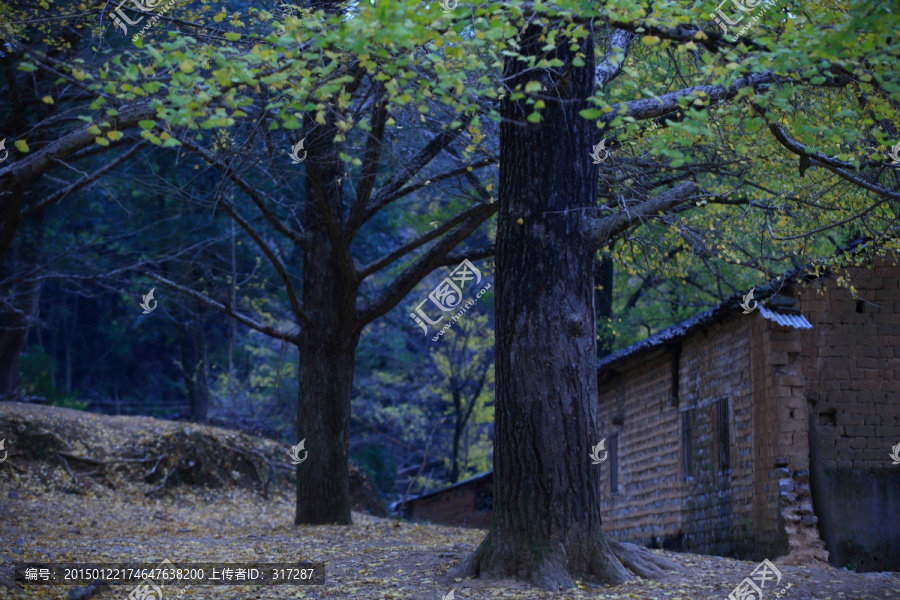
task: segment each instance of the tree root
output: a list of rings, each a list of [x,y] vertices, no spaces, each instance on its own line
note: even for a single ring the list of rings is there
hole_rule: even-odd
[[[610,540],[610,546],[615,555],[619,558],[623,565],[636,575],[646,579],[659,579],[667,575],[667,571],[681,571],[680,565],[663,557],[657,555],[648,549],[638,545]]]
[[[495,547],[488,540],[448,572],[450,578],[504,578],[509,577],[526,580],[540,589],[555,591],[573,587],[576,578],[588,583],[600,583],[606,585],[616,585],[632,579],[632,575],[647,579],[664,579],[670,571],[681,571],[681,566],[641,546],[607,539],[597,544],[587,563],[568,564],[565,551],[561,548],[542,557],[539,563],[527,567],[521,562],[497,555]]]

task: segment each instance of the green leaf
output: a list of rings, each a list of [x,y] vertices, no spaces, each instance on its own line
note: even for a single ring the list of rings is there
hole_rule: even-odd
[[[241,38],[241,34],[233,32],[227,32],[224,37],[229,41],[237,41]]]
[[[148,130],[152,129],[155,125],[155,121],[151,120],[142,120],[138,122],[141,129]]]
[[[29,148],[25,140],[16,140],[14,146],[21,152],[26,153],[30,152]]]

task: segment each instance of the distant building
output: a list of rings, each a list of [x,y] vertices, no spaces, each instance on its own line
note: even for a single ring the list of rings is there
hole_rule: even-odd
[[[600,432],[607,438],[608,459],[601,464],[603,529],[617,539],[700,553],[736,556],[754,560],[781,557],[788,563],[819,560],[864,571],[900,570],[900,465],[892,465],[891,448],[900,443],[900,267],[879,258],[870,269],[856,268],[849,270],[859,300],[828,278],[799,277],[787,280],[778,292],[756,293],[766,300],[749,314],[743,314],[736,298],[667,329],[598,362]],[[487,474],[409,501],[411,519],[485,527],[491,522],[484,509]]]
[[[493,509],[493,473],[490,471],[462,481],[443,489],[409,498],[403,508],[403,516],[412,521],[424,521],[466,527],[489,528]],[[402,503],[398,502],[391,506],[392,511],[397,511]]]

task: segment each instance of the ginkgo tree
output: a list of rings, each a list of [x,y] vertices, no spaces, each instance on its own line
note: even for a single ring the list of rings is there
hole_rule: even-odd
[[[658,572],[650,557],[630,547],[609,543],[601,530],[597,476],[585,454],[597,437],[592,259],[601,248],[616,259],[639,244],[655,264],[669,255],[686,270],[732,264],[767,269],[823,249],[822,237],[856,223],[881,244],[896,236],[897,180],[883,153],[897,139],[896,20],[889,7],[837,2],[813,13],[758,9],[758,22],[734,42],[709,21],[708,3],[615,1],[495,2],[442,10],[439,4],[403,1],[340,4],[320,1],[282,13],[232,2],[202,2],[162,17],[156,27],[175,27],[165,35],[145,36],[131,46],[103,37],[101,60],[58,62],[45,46],[31,44],[27,18],[11,20],[18,70],[55,74],[48,96],[61,86],[91,97],[76,113],[88,123],[69,129],[57,124],[53,141],[28,143],[29,151],[0,169],[0,194],[20,188],[67,157],[141,141],[191,155],[220,172],[222,186],[239,191],[239,200],[215,192],[215,206],[233,219],[275,270],[294,323],[287,328],[167,278],[157,279],[250,327],[297,345],[301,355],[298,431],[311,455],[298,472],[297,523],[350,522],[346,469],[353,352],[362,327],[397,304],[427,272],[462,257],[450,251],[498,211],[497,252],[495,511],[491,533],[466,566],[471,575],[522,577],[544,587],[571,586],[575,579],[614,583],[630,576],[622,565],[646,576]],[[445,206],[437,225],[362,264],[353,239],[380,217],[402,218],[396,201],[437,184],[459,181],[471,191]],[[430,128],[421,145],[391,167],[384,165],[390,131]],[[302,194],[275,154],[305,139]],[[499,123],[499,203],[474,172],[493,163],[493,123]],[[99,29],[101,14],[64,2],[53,9],[85,29]],[[590,151],[605,138],[610,158],[595,165]],[[373,274],[393,275],[380,291],[369,287]],[[272,246],[276,234],[293,252]],[[298,256],[299,272],[282,258]],[[486,256],[492,249],[480,248],[466,256]]]
[[[547,589],[570,588],[577,580],[619,584],[634,573],[651,576],[675,566],[637,547],[610,541],[601,529],[599,472],[588,461],[588,451],[598,440],[593,262],[595,253],[617,242],[661,241],[650,253],[670,257],[664,233],[687,243],[691,257],[702,261],[769,266],[800,256],[815,257],[815,237],[855,222],[877,246],[896,248],[898,181],[882,155],[889,139],[896,136],[896,112],[900,90],[894,69],[900,48],[892,35],[897,19],[888,8],[843,2],[812,14],[761,10],[755,28],[733,41],[709,25],[703,3],[541,3],[516,3],[516,30],[505,58],[501,104],[499,210],[496,243],[496,398],[494,517],[488,536],[457,573],[487,577],[520,577]],[[602,138],[637,146],[597,168],[590,155]],[[819,125],[844,98],[856,100],[829,129]],[[804,172],[815,169],[816,185],[802,186]],[[785,168],[785,155],[800,163],[797,175]],[[750,151],[764,139],[762,153]]]

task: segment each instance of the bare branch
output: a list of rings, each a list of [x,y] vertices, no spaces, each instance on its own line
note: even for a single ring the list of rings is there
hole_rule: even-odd
[[[347,232],[356,232],[364,219],[366,208],[371,197],[375,182],[388,114],[386,105],[379,96],[383,94],[384,88],[380,81],[375,87],[374,93],[376,97],[372,108],[371,131],[368,136],[366,148],[363,160],[361,179],[357,185],[355,201],[351,208],[345,228]]]
[[[268,259],[275,269],[283,283],[292,309],[296,317],[307,325],[311,323],[311,319],[301,307],[292,281],[283,263],[251,224],[238,214],[232,205],[221,197],[217,202],[231,217],[251,238],[257,245]]]
[[[379,259],[359,269],[359,273],[358,280],[361,281],[370,275],[382,269],[418,248],[439,237],[460,223],[466,220],[481,210],[479,206],[462,212],[444,223],[439,227],[428,232]],[[495,203],[493,212],[495,213],[499,205]]]
[[[8,164],[4,167],[0,167],[0,193],[10,190],[15,186],[23,183],[49,169],[55,162],[77,151],[95,144],[96,135],[87,131],[94,124],[86,124],[52,142],[43,148],[22,158]],[[136,126],[139,121],[156,117],[156,110],[149,102],[134,105],[120,109],[117,116],[109,118],[116,130],[121,131]]]
[[[815,164],[820,165],[844,179],[860,187],[885,197],[893,199],[900,199],[900,194],[883,187],[847,171],[856,167],[851,163],[838,160],[818,152],[809,152],[806,146],[790,137],[781,125],[776,122],[770,122],[768,127],[777,141],[784,147],[796,155],[809,159],[810,165]],[[864,211],[860,216],[869,211]]]
[[[636,35],[621,29],[613,29],[608,44],[606,53],[603,61],[596,65],[595,69],[596,83],[597,89],[609,83],[619,75],[622,70],[632,44],[637,37]],[[621,50],[617,52],[614,48],[620,48]]]
[[[470,215],[468,219],[459,225],[408,267],[385,289],[379,297],[359,311],[359,323],[361,327],[387,312],[403,299],[410,290],[429,273],[442,264],[450,250],[456,246],[473,232],[498,209],[496,204],[483,204],[469,209]]]
[[[233,169],[231,165],[216,156],[211,152],[188,138],[179,139],[182,145],[202,158],[209,164],[214,166],[237,185],[243,192],[247,194],[273,228],[287,237],[302,248],[305,248],[309,238],[303,232],[299,232],[287,227],[281,219],[274,215],[267,205],[265,200],[258,190],[258,186],[251,185]]]
[[[472,116],[468,116],[463,119],[461,126],[453,130],[443,129],[408,163],[382,188],[375,193],[372,199],[371,206],[366,212],[365,219],[366,221],[392,201],[397,198],[396,194],[410,178],[419,172],[445,148],[455,140],[466,127],[471,120]]]
[[[216,301],[197,291],[174,282],[166,278],[153,273],[147,273],[148,277],[198,301],[207,306],[218,310],[245,325],[268,336],[295,344],[299,343],[299,335],[279,330],[273,327],[265,325],[247,316],[235,311],[233,307]]]
[[[699,187],[695,182],[685,182],[649,200],[643,202],[633,207],[628,207],[613,215],[601,218],[588,218],[585,223],[585,232],[592,248],[599,248],[606,244],[608,240],[640,221],[665,212],[687,201]]]
[[[138,143],[111,162],[105,165],[90,175],[83,177],[57,193],[31,206],[26,207],[20,215],[20,220],[34,215],[42,210],[49,205],[57,203],[70,194],[81,189],[93,183],[132,157],[143,145],[143,143]]]

